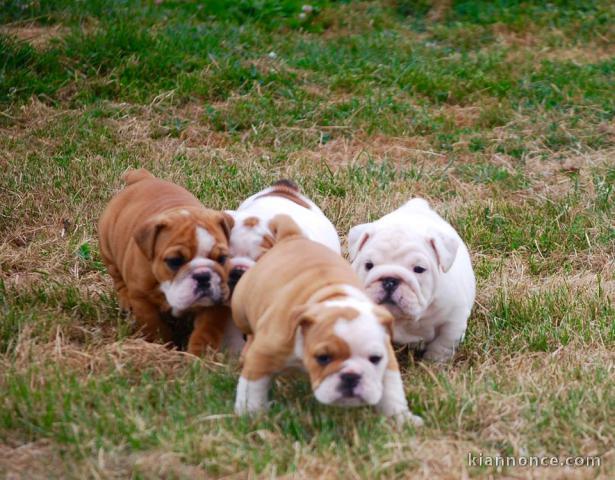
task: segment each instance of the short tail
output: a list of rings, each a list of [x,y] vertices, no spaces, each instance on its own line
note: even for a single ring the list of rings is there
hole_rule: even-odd
[[[151,179],[155,178],[148,170],[141,168],[139,169],[130,169],[125,172],[122,176],[122,180],[124,181],[126,185],[131,185],[142,180],[147,179]]]

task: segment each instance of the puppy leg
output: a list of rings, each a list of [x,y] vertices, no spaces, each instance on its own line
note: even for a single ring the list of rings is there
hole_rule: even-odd
[[[235,413],[239,415],[250,414],[254,414],[268,410],[267,396],[271,383],[272,376],[268,375],[262,377],[256,380],[249,380],[242,375],[239,379],[236,396],[235,405]]]
[[[235,411],[238,415],[249,414],[254,414],[268,410],[268,403],[267,398],[273,374],[282,369],[283,365],[279,365],[279,360],[272,356],[270,351],[265,344],[260,344],[255,336],[248,340],[248,346],[244,350],[244,361],[241,375],[239,379],[235,403]]]
[[[251,346],[253,342],[254,337],[252,334],[248,334],[250,335],[247,335],[246,343],[244,345],[240,355],[240,364],[242,367],[245,363],[245,358],[247,354],[247,353]]]
[[[385,371],[383,379],[383,392],[381,400],[376,406],[377,410],[387,417],[392,417],[399,426],[406,423],[412,423],[415,427],[423,426],[423,421],[420,416],[415,415],[410,412],[404,390],[402,381],[394,350],[389,343],[388,350],[389,362]]]
[[[122,311],[126,312],[130,311],[130,304],[128,292],[127,287],[119,270],[114,263],[103,256],[103,262],[105,263],[107,270],[113,281],[114,287],[117,293],[118,297],[119,305]]]
[[[465,333],[467,321],[467,314],[463,312],[455,316],[459,317],[459,321],[454,319],[441,326],[437,336],[427,345],[423,358],[428,361],[444,363],[448,361],[453,357],[458,346]]]
[[[197,314],[195,318],[193,331],[189,339],[187,351],[192,354],[198,356],[203,355],[209,346],[215,350],[219,350],[221,346],[226,324],[230,318],[230,308],[223,306],[213,306],[205,309]]]
[[[129,299],[133,314],[137,322],[139,329],[144,335],[147,340],[152,342],[161,337],[164,343],[172,342],[173,338],[172,332],[167,324],[162,321],[158,307],[139,295],[131,295]]]

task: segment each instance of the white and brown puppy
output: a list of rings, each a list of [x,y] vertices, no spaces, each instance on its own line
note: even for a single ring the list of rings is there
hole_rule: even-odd
[[[410,413],[389,334],[393,319],[387,310],[374,304],[366,295],[360,282],[349,263],[331,249],[304,237],[301,230],[288,216],[278,215],[268,224],[276,243],[238,282],[231,301],[233,317],[237,327],[249,337],[243,355],[243,366],[237,389],[235,411],[239,414],[260,412],[268,408],[267,398],[272,376],[288,367],[299,366],[307,370],[316,399],[325,404],[345,406],[374,405],[380,412],[401,422],[409,421],[419,426],[422,422],[420,418]]]
[[[280,180],[270,187],[253,195],[241,203],[237,210],[226,212],[234,217],[235,223],[231,233],[230,241],[231,269],[229,277],[229,285],[233,288],[243,273],[253,265],[273,244],[273,237],[268,225],[271,220],[278,214],[285,214],[292,218],[299,227],[304,236],[328,247],[336,253],[341,254],[340,240],[336,229],[316,204],[300,193],[298,186],[289,180]]]
[[[190,193],[178,185],[156,178],[144,169],[129,171],[123,176],[127,186],[112,198],[101,217],[98,226],[101,256],[114,282],[122,309],[131,311],[147,339],[152,340],[160,337],[165,342],[183,343],[183,336],[190,332],[190,325],[194,320],[194,327],[188,342],[188,352],[199,355],[209,346],[219,348],[226,329],[231,325],[229,307],[223,305],[229,298],[227,258],[228,254],[228,240],[234,220],[225,213],[207,209]]]
[[[432,209],[424,199],[414,198],[398,209],[374,222],[355,226],[349,232],[348,241],[352,265],[360,277],[371,299],[387,308],[395,317],[393,341],[397,344],[421,344],[425,346],[425,359],[433,361],[447,361],[453,356],[456,348],[464,335],[475,296],[475,279],[468,250],[456,231]]]

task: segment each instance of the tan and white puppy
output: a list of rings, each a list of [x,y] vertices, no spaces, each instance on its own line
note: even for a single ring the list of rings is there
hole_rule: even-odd
[[[243,355],[243,366],[237,389],[235,411],[240,414],[264,411],[268,406],[267,398],[272,376],[288,367],[299,366],[307,370],[316,399],[325,404],[345,406],[374,405],[380,412],[401,422],[409,421],[419,426],[423,420],[410,413],[389,334],[393,318],[385,309],[376,305],[367,297],[359,280],[348,262],[332,250],[303,236],[300,228],[286,215],[278,215],[268,224],[276,243],[238,282],[231,301],[234,321],[240,330],[249,337]]]
[[[113,197],[100,218],[98,230],[102,258],[113,280],[123,309],[132,311],[137,323],[149,341],[160,337],[165,342],[183,343],[181,336],[190,331],[186,323],[194,320],[194,327],[188,342],[188,351],[197,355],[203,353],[207,346],[218,348],[230,320],[229,308],[223,305],[229,298],[227,257],[228,253],[228,240],[234,220],[225,213],[207,209],[189,192],[176,184],[158,179],[145,170],[129,170],[123,177],[127,186]]]
[[[316,204],[300,193],[298,186],[289,180],[280,180],[272,186],[253,195],[241,203],[236,211],[226,211],[236,220],[230,236],[231,271],[228,279],[232,289],[243,273],[255,264],[258,259],[273,245],[273,237],[268,225],[275,215],[285,214],[292,218],[306,237],[327,246],[336,253],[341,254],[340,240],[336,229]]]
[[[374,222],[355,226],[349,232],[348,241],[352,265],[362,281],[371,299],[387,308],[395,317],[393,341],[397,344],[420,344],[426,347],[424,359],[435,361],[447,361],[453,356],[456,348],[464,335],[475,296],[475,279],[468,249],[453,227],[435,212],[424,199],[414,198],[398,209]]]

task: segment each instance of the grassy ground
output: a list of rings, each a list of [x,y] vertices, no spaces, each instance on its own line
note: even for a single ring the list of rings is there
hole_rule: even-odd
[[[451,478],[498,475],[497,468],[468,466],[468,455],[601,456],[601,468],[503,468],[499,474],[533,478],[610,478],[614,471],[615,249],[615,10],[609,1],[438,1],[314,1],[312,11],[302,12],[303,1],[235,0],[145,2],[100,0],[4,1],[0,2],[0,366],[0,475],[12,478],[194,478],[292,475],[307,478]],[[426,420],[425,429],[396,431],[368,410],[344,411],[317,406],[303,377],[279,379],[269,416],[253,420],[231,416],[237,370],[234,360],[220,355],[200,361],[130,337],[130,322],[120,315],[110,281],[100,262],[94,224],[127,166],[144,166],[191,189],[207,206],[232,209],[243,198],[282,176],[296,179],[344,233],[355,223],[378,217],[414,194],[428,198],[457,228],[469,244],[478,278],[478,297],[465,342],[453,364],[442,368],[408,361],[403,375],[411,407]]]

